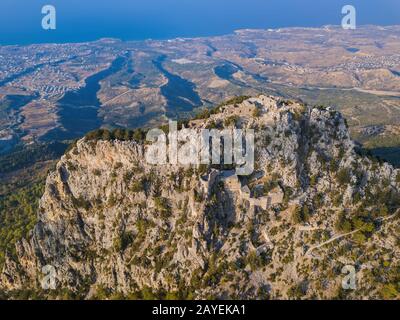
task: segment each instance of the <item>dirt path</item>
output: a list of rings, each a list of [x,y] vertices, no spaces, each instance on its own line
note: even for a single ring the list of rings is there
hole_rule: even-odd
[[[360,231],[360,229],[358,229],[351,232],[344,234],[342,234],[335,236],[328,240],[318,245],[313,246],[309,248],[305,254],[305,256],[310,257],[312,252],[316,249],[317,249],[342,238],[345,237],[352,235]],[[390,220],[396,216],[400,213],[400,209],[398,209],[395,213],[387,217],[377,219],[377,221],[384,222]]]
[[[356,233],[360,231],[360,229],[358,229],[348,233],[335,236],[328,240],[318,245],[310,247],[305,254],[305,256],[310,256],[312,252],[312,251],[328,244],[344,237],[349,236]]]

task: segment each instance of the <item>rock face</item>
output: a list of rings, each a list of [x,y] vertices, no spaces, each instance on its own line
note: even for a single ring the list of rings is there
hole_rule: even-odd
[[[361,298],[396,297],[399,265],[399,223],[396,215],[399,204],[399,172],[388,165],[361,154],[349,137],[345,121],[339,113],[330,109],[314,108],[272,97],[260,96],[235,105],[224,106],[207,118],[190,122],[190,128],[226,127],[252,128],[256,131],[255,170],[251,176],[236,176],[234,172],[215,166],[148,165],[144,159],[147,144],[129,141],[82,140],[60,160],[55,171],[49,175],[38,213],[38,222],[28,239],[17,244],[16,257],[8,256],[0,280],[0,287],[9,292],[28,288],[40,291],[43,266],[51,266],[56,272],[56,288],[53,295],[46,290],[48,296],[58,296],[62,290],[77,294],[81,298],[99,298],[99,291],[144,298],[143,291],[151,291],[161,297],[174,293],[183,298],[333,298],[338,297]],[[349,291],[341,289],[345,274],[340,273],[344,266],[354,266],[357,288]]]

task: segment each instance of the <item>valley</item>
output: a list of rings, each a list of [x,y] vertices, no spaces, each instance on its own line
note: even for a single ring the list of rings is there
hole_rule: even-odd
[[[333,106],[347,116],[353,137],[370,148],[389,148],[398,147],[400,103],[400,82],[399,27],[363,26],[354,31],[344,30],[333,25],[320,28],[293,28],[262,30],[239,30],[229,35],[204,38],[179,38],[168,40],[152,40],[131,42],[112,39],[103,39],[93,42],[70,44],[51,44],[24,46],[0,46],[0,108],[4,122],[0,122],[0,152],[5,152],[14,146],[33,142],[75,139],[98,127],[115,128],[136,128],[163,124],[170,118],[189,118],[199,110],[211,107],[231,97],[243,95],[272,94],[292,99],[300,99],[309,104]],[[23,104],[10,107],[7,99],[18,99]],[[12,55],[21,57],[11,62],[8,58]],[[29,101],[23,97],[32,97]]]

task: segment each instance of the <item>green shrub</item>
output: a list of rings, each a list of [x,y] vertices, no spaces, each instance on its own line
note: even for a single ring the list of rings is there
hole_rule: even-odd
[[[337,179],[339,184],[341,185],[345,185],[350,183],[351,181],[351,174],[350,169],[346,168],[343,168],[337,172]]]
[[[170,216],[171,212],[171,208],[168,199],[161,197],[157,197],[154,199],[156,208],[159,210],[162,216],[162,217],[166,218]]]
[[[247,100],[251,98],[250,96],[246,96],[242,95],[244,96],[238,96],[228,100],[220,104],[219,107],[231,105],[241,104],[242,103],[246,100]]]
[[[121,252],[125,251],[128,246],[133,243],[134,238],[132,234],[131,233],[123,232],[122,233],[122,234],[114,239],[113,243],[114,249],[117,252]]]
[[[307,205],[302,206],[304,207],[297,206],[294,211],[293,214],[293,222],[296,224],[304,223],[308,222],[310,218],[310,214],[309,209]]]
[[[132,192],[136,193],[144,191],[144,185],[143,180],[138,180],[140,181],[135,181],[131,184],[130,189]]]
[[[211,113],[209,109],[205,109],[203,110],[202,110],[196,114],[194,118],[195,120],[206,119],[210,118]]]
[[[387,300],[398,299],[400,295],[400,293],[397,289],[395,284],[389,283],[391,284],[388,284],[384,285],[380,292],[383,299]]]
[[[224,126],[227,127],[232,126],[236,126],[239,120],[239,117],[236,115],[234,115],[229,117],[224,120]]]
[[[253,112],[252,115],[257,118],[261,116],[261,111],[260,109],[256,107]]]
[[[266,182],[265,181],[263,188],[263,193],[264,195],[268,195],[271,191],[277,187],[279,186],[278,181],[274,180],[270,180]]]
[[[336,230],[341,232],[346,233],[351,232],[353,229],[352,224],[350,220],[346,218],[346,216],[345,212],[341,212],[339,215],[335,226]]]
[[[92,206],[90,202],[91,201],[86,200],[83,196],[78,197],[80,198],[72,198],[73,203],[76,208],[81,208],[87,210],[89,210]]]

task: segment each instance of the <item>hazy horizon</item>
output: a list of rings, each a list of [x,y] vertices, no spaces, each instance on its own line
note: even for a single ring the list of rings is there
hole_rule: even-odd
[[[76,0],[32,0],[28,2],[21,0],[2,0],[0,7],[0,44],[60,43],[93,41],[103,38],[115,38],[123,40],[167,39],[179,37],[198,37],[228,34],[239,29],[261,29],[289,27],[320,27],[324,25],[339,25],[342,17],[341,8],[350,2],[343,0],[332,0],[327,3],[314,0],[304,0],[300,2],[296,0],[207,0],[197,1],[169,0],[135,0],[134,3],[121,0],[91,0],[84,2]],[[350,3],[357,8],[357,25],[393,25],[400,24],[400,5],[397,0],[354,0]],[[49,3],[57,8],[57,30],[46,31],[41,28],[41,8]]]

